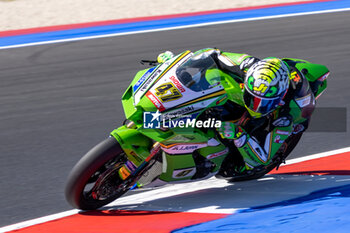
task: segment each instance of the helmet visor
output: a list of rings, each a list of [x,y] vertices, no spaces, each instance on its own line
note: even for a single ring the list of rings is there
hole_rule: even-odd
[[[245,90],[243,96],[245,104],[248,108],[254,112],[259,113],[261,113],[263,115],[267,114],[272,111],[277,107],[281,100],[281,98],[280,96],[272,98],[266,98],[252,95],[248,90]]]

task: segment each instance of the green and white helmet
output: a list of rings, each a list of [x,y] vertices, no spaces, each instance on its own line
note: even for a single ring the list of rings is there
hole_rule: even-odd
[[[289,82],[290,72],[288,66],[281,59],[275,58],[267,58],[255,63],[248,70],[245,79],[244,91],[243,95],[246,108],[253,117],[260,117],[265,115],[275,110],[281,102],[287,91],[289,86]]]

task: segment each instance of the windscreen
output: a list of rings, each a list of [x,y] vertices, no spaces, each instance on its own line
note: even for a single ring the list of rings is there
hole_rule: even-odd
[[[221,74],[214,60],[211,55],[212,53],[205,52],[203,53],[195,54],[191,57],[183,64],[176,69],[176,74],[181,83],[192,90],[197,92],[209,89],[215,86],[220,84]]]

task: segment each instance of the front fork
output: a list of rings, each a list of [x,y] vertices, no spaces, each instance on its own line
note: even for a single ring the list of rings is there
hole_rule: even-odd
[[[132,176],[137,176],[142,173],[141,171],[148,165],[151,160],[160,150],[160,145],[157,141],[155,144],[152,140],[145,136],[141,133],[134,127],[133,123],[129,123],[116,129],[111,132],[111,136],[117,140],[127,156],[128,160],[119,170],[119,174],[120,178],[124,180]]]

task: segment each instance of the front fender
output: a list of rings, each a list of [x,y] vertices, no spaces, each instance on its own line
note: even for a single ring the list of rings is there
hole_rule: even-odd
[[[111,136],[115,138],[120,144],[122,148],[126,154],[129,160],[133,162],[136,166],[138,166],[150,155],[150,151],[152,147],[153,143],[152,140],[141,133],[136,129],[130,128],[124,125],[116,129],[111,132]]]

